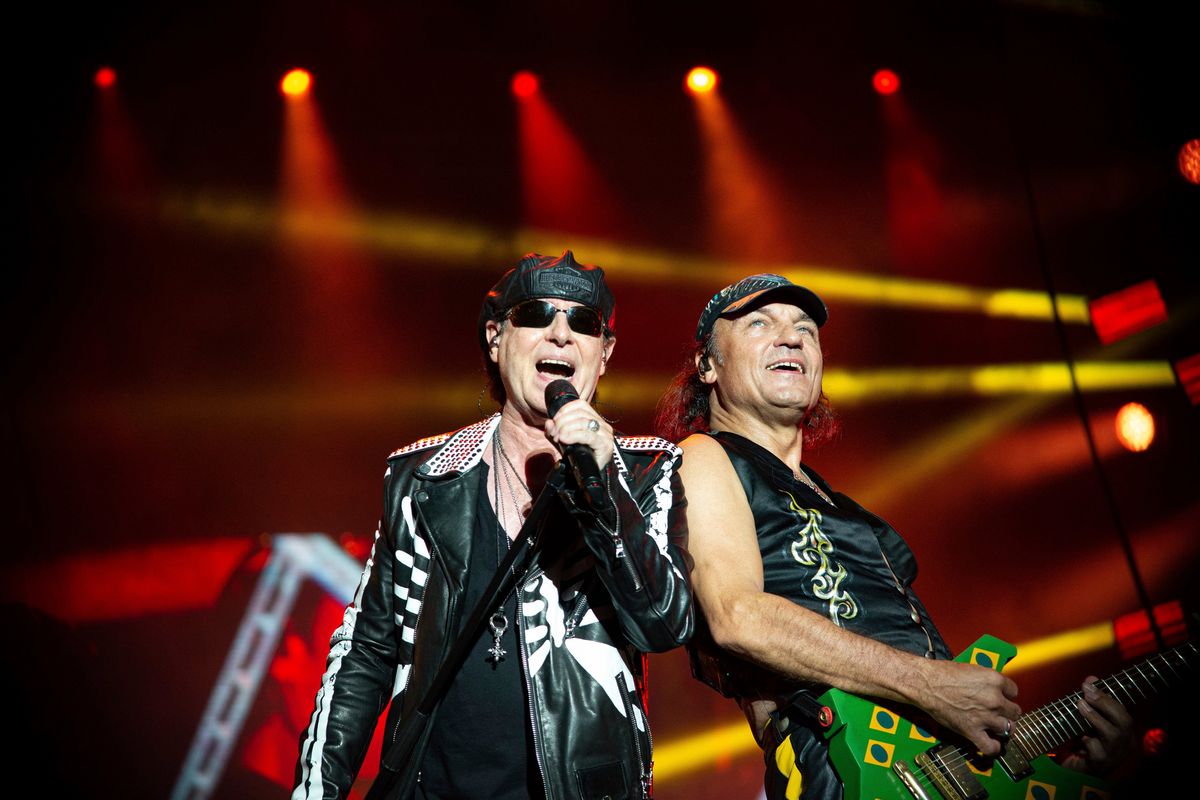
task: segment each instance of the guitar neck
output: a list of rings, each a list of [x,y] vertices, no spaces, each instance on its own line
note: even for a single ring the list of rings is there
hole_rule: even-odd
[[[1095,683],[1100,691],[1110,694],[1128,708],[1164,690],[1171,688],[1187,680],[1196,667],[1198,649],[1196,643],[1188,643],[1156,655]],[[1015,723],[1011,735],[1011,742],[1017,745],[1028,759],[1044,754],[1072,739],[1089,732],[1092,726],[1077,708],[1082,693],[1078,691],[1021,716]]]

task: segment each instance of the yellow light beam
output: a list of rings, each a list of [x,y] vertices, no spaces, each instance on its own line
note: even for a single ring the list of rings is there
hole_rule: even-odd
[[[885,509],[896,499],[905,497],[918,487],[927,485],[941,471],[947,469],[1004,431],[1042,412],[1060,395],[1043,391],[1014,395],[1005,402],[981,413],[976,409],[959,419],[951,420],[937,431],[880,459],[854,489],[855,495],[868,508]],[[1103,371],[1096,367],[1101,364],[1116,365],[1116,360],[1101,362],[1084,359],[1076,363],[1076,374],[1082,386],[1088,381],[1095,390],[1097,380],[1113,389],[1139,388],[1126,381],[1135,371],[1159,386],[1169,385],[1161,368],[1167,362],[1126,362],[1143,365],[1118,378],[1111,373],[1102,381]],[[1186,304],[1173,311],[1171,325],[1161,326],[1102,349],[1109,359],[1125,358],[1164,336],[1172,327],[1190,325],[1200,313],[1200,305]],[[983,386],[995,390],[994,371],[987,380],[980,379]],[[1069,373],[1059,373],[1058,382],[1066,375],[1069,389]],[[1158,363],[1158,368],[1147,366]]]
[[[747,274],[774,271],[817,291],[829,301],[982,314],[986,316],[1048,321],[1053,318],[1051,300],[1046,292],[1014,288],[991,289],[943,282],[850,272],[813,264],[722,260],[655,249],[626,246],[613,241],[580,236],[566,232],[531,229],[503,231],[483,226],[392,212],[361,212],[343,219],[296,211],[284,213],[275,205],[250,198],[179,192],[166,196],[158,209],[159,217],[169,223],[195,225],[242,235],[267,235],[281,231],[301,239],[338,239],[423,261],[494,271],[498,265],[511,262],[515,253],[532,251],[557,253],[568,243],[583,260],[602,264],[613,277],[637,282],[684,281],[715,290]],[[1064,322],[1087,325],[1090,319],[1085,296],[1062,294],[1056,301]]]
[[[759,749],[744,719],[693,735],[662,743],[655,749],[655,779],[658,784],[701,770],[721,758],[735,757]],[[1017,645],[1018,655],[1004,671],[1009,675],[1043,665],[1112,647],[1115,643],[1112,621],[1108,621],[1063,632]]]
[[[915,399],[936,396],[1000,396],[1061,395],[1071,392],[1069,367],[1061,362],[921,368],[849,369],[830,368],[824,372],[823,385],[835,407],[871,403],[904,398]],[[1169,361],[1135,361],[1121,362],[1088,361],[1076,363],[1076,375],[1082,390],[1091,392],[1172,387],[1176,384],[1176,376]],[[605,378],[601,388],[601,399],[621,406],[642,408],[655,406],[669,379],[664,376],[628,376],[617,373]]]
[[[655,765],[654,774],[656,785],[678,777],[696,772],[721,758],[741,755],[747,752],[759,750],[746,721],[742,720],[680,739],[659,744],[655,749]]]
[[[373,419],[399,414],[425,414],[454,423],[478,415],[483,379],[470,377],[440,381],[407,382],[389,381],[328,387],[300,386],[242,386],[132,390],[89,399],[85,405],[90,419],[98,423],[108,416],[117,421],[134,412],[142,422],[192,422],[214,425],[285,422],[302,419]],[[954,395],[1011,395],[1044,404],[1045,397],[1069,392],[1065,364],[1028,364],[1018,365],[924,369],[830,370],[825,375],[825,386],[836,407],[908,398]],[[1080,382],[1088,392],[1134,388],[1149,389],[1174,386],[1175,376],[1169,362],[1084,362]],[[653,409],[670,381],[670,375],[611,375],[602,380],[598,409],[609,414]],[[991,435],[1028,412],[1022,405],[1011,415],[971,416],[965,432],[941,433],[939,442],[928,444],[907,466],[914,470],[927,459],[936,465],[963,445]],[[481,407],[488,414],[495,406],[485,397]]]
[[[1023,671],[1046,664],[1105,649],[1113,646],[1116,640],[1112,621],[1108,621],[1071,630],[1034,640],[1018,645],[1018,655],[1004,671],[1009,674]]]

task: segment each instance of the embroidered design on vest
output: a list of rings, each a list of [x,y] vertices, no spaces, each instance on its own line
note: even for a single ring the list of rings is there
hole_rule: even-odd
[[[841,589],[841,585],[848,575],[846,569],[834,557],[834,545],[821,528],[823,516],[818,510],[803,508],[789,492],[783,492],[790,499],[790,509],[797,514],[804,523],[798,533],[798,539],[791,544],[791,555],[795,561],[807,567],[817,567],[812,580],[812,588],[816,597],[828,604],[828,614],[832,622],[841,628],[842,620],[856,619],[859,611],[858,603],[849,592]]]

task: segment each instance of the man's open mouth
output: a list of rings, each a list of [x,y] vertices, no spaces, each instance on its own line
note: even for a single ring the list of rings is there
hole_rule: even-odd
[[[570,363],[566,361],[557,359],[542,359],[537,362],[536,366],[539,373],[551,375],[557,378],[568,378],[572,377],[575,371],[575,367]]]
[[[806,368],[802,363],[794,361],[783,361],[767,365],[767,370],[774,371],[779,371],[798,372],[801,374],[806,374]]]

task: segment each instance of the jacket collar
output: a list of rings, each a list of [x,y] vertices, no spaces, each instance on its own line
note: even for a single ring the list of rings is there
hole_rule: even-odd
[[[451,435],[435,454],[418,468],[419,476],[426,478],[440,478],[450,474],[464,472],[478,465],[488,445],[500,422],[500,414],[496,413],[485,419],[463,428]],[[613,463],[622,477],[628,479],[629,470],[620,452],[620,440],[613,452]]]
[[[462,473],[476,466],[479,462],[488,444],[500,421],[500,414],[496,413],[490,417],[461,429],[452,435],[431,458],[418,468],[419,475],[428,478],[438,478],[454,473]]]

